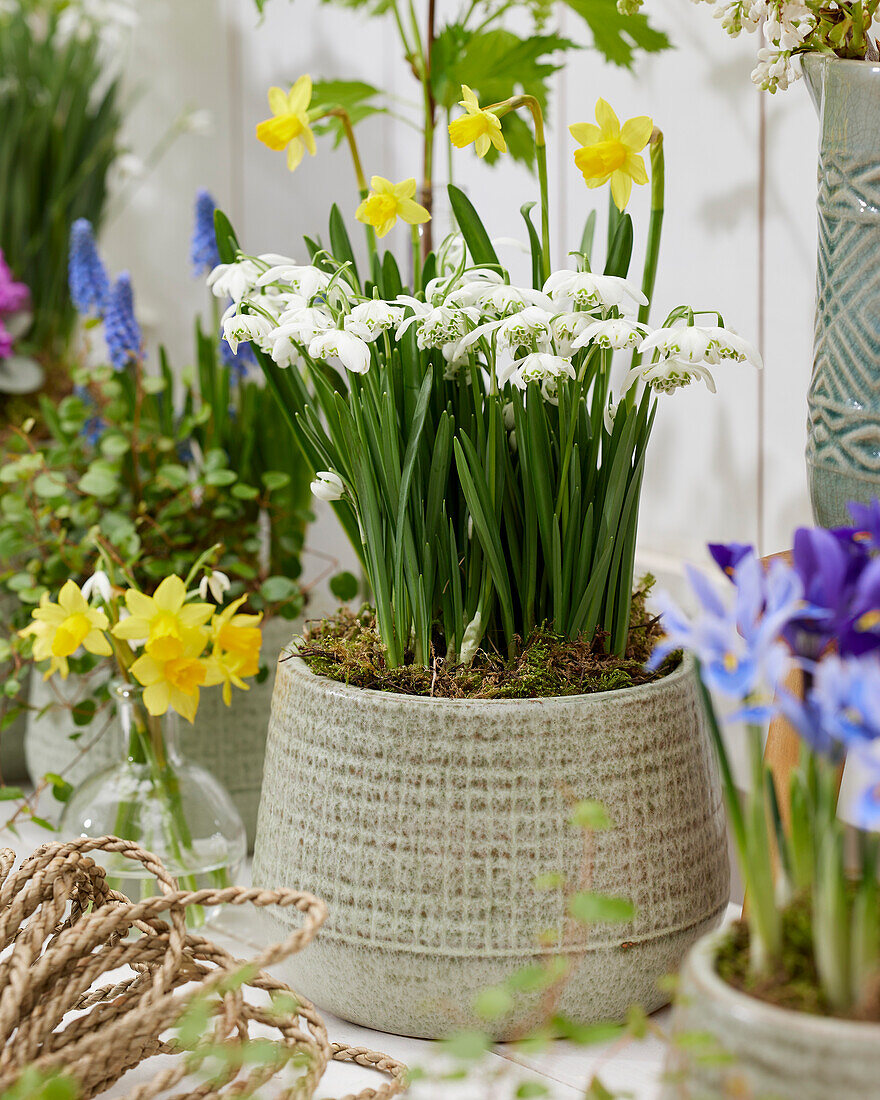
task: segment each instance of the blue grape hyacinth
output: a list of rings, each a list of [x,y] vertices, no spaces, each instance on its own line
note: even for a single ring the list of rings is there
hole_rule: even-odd
[[[84,316],[103,316],[110,288],[108,276],[97,250],[92,225],[87,219],[79,218],[72,224],[70,238],[68,276],[71,299],[77,312]]]
[[[122,371],[130,364],[139,360],[142,352],[142,334],[134,313],[133,296],[130,275],[125,271],[118,278],[108,294],[104,317],[104,333],[111,363],[117,371]]]
[[[216,242],[214,223],[215,201],[207,190],[201,189],[196,193],[194,227],[191,245],[191,260],[196,277],[205,274],[213,270],[221,262]]]

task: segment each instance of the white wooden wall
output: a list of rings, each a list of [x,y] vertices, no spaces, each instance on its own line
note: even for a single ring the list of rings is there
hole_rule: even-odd
[[[759,374],[746,367],[719,368],[717,397],[695,386],[662,401],[646,476],[640,538],[645,561],[663,574],[683,558],[700,559],[708,539],[756,540],[765,552],[786,547],[793,526],[810,520],[803,456],[814,290],[816,121],[803,84],[775,97],[761,96],[749,82],[755,40],[729,41],[708,11],[686,0],[654,2],[654,19],[667,30],[677,49],[640,62],[635,75],[604,64],[591,52],[579,53],[557,77],[550,131],[553,224],[557,265],[576,242],[594,194],[587,192],[574,166],[567,124],[591,119],[597,96],[607,97],[622,118],[649,112],[666,135],[667,210],[655,320],[677,303],[722,310],[726,323],[762,345],[767,369]],[[142,152],[184,104],[211,109],[216,119],[212,136],[182,138],[106,234],[106,249],[114,268],[130,267],[151,340],[164,339],[181,365],[189,361],[191,316],[207,299],[191,276],[188,257],[192,197],[197,187],[207,187],[230,214],[246,247],[302,255],[301,234],[324,228],[331,200],[353,214],[356,191],[345,151],[332,152],[327,138],[292,177],[282,158],[256,143],[253,126],[266,114],[265,90],[272,83],[287,85],[301,73],[369,80],[412,102],[418,90],[384,24],[313,0],[270,0],[260,25],[251,0],[153,0],[132,45],[126,80],[136,98],[129,129],[131,145]],[[455,152],[456,179],[477,202],[493,235],[522,237],[519,205],[536,196],[536,185],[526,172],[509,163],[488,171],[470,151]],[[377,118],[359,132],[367,171],[398,179],[419,173],[417,138],[391,118]],[[332,517],[324,516],[311,534],[312,545],[348,558]],[[646,227],[647,187],[631,203],[638,233]],[[574,15],[560,15],[562,32],[584,38]]]

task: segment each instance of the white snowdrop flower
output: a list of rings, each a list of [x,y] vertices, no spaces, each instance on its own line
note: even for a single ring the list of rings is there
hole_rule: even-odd
[[[364,340],[371,342],[376,340],[382,333],[400,324],[404,314],[404,307],[379,300],[375,300],[362,303],[352,309],[351,313],[345,317],[344,324],[345,329]]]
[[[345,492],[345,487],[341,478],[334,471],[317,471],[315,480],[310,483],[310,490],[315,497],[326,502],[332,502],[341,499]]]
[[[466,349],[460,349],[458,341],[451,341],[440,349],[445,361],[444,372],[444,380],[451,381],[459,377],[462,367],[468,363],[468,354]]]
[[[686,387],[695,381],[703,381],[712,394],[717,392],[713,376],[703,363],[676,358],[667,358],[653,364],[642,364],[628,373],[624,393],[640,379],[657,392],[671,393],[680,388]]]
[[[614,423],[619,409],[619,403],[609,403],[604,410],[603,420],[606,431],[610,434],[613,432]]]
[[[261,314],[252,314],[236,313],[226,317],[223,323],[223,334],[232,351],[236,352],[240,343],[251,341],[261,346],[261,342],[274,328],[273,322]]]
[[[296,306],[284,311],[279,318],[279,329],[284,329],[286,334],[297,335],[306,342],[322,331],[335,326],[332,315],[319,307],[301,306]]]
[[[650,352],[657,352],[661,358],[673,358],[689,363],[706,362],[712,340],[706,328],[693,325],[676,325],[655,330],[641,342],[640,349],[641,354],[646,355]]]
[[[449,295],[447,302],[451,304],[465,306],[471,305],[479,307],[484,316],[494,319],[502,319],[520,311],[529,306],[538,306],[552,314],[554,305],[546,294],[529,288],[521,288],[505,284],[493,285],[480,281],[468,283]]]
[[[148,172],[147,167],[142,158],[131,152],[126,152],[116,158],[112,166],[115,183],[126,183],[144,179]]]
[[[511,451],[515,454],[518,452],[518,444],[516,432],[515,430],[511,430],[508,434],[508,440]]]
[[[465,272],[460,276],[454,276],[448,273],[434,278],[426,285],[424,294],[425,302],[432,305],[449,304],[458,304],[467,305],[472,304],[466,300],[459,303],[450,302],[449,297],[466,288],[471,288],[474,296],[488,287],[499,285],[504,282],[503,276],[497,270],[485,268],[473,268]],[[407,296],[400,296],[400,300]]]
[[[347,370],[353,373],[362,374],[367,372],[371,362],[369,345],[363,340],[349,332],[337,329],[328,329],[315,336],[309,343],[308,352],[313,359],[335,359]]]
[[[757,349],[751,343],[732,331],[719,327],[707,327],[705,331],[710,340],[708,357],[710,362],[716,363],[726,360],[730,360],[740,363],[747,362],[758,369],[763,369],[763,361]]]
[[[200,597],[203,601],[208,599],[209,592],[215,603],[220,604],[225,594],[231,587],[230,578],[224,573],[217,570],[212,570],[204,573],[200,581],[198,589]]]
[[[600,347],[613,350],[634,349],[643,341],[648,330],[646,325],[624,318],[610,318],[591,322],[571,344],[575,350],[594,343]]]
[[[493,334],[496,347],[502,349],[514,349],[532,344],[534,340],[542,350],[549,350],[551,331],[552,314],[538,306],[530,306],[504,319],[490,321],[478,326],[462,338],[460,346],[462,350]]]
[[[557,354],[567,357],[571,355],[574,350],[574,341],[583,331],[586,327],[594,322],[592,315],[584,312],[564,312],[555,314],[551,322],[551,333]]]
[[[84,598],[89,601],[95,598],[108,604],[112,597],[112,586],[109,578],[104,570],[96,570],[84,583],[81,590]]]
[[[512,431],[515,426],[515,411],[513,401],[507,401],[502,406],[502,415],[504,426],[507,431]]]
[[[209,109],[194,109],[185,112],[181,117],[179,125],[182,132],[198,136],[210,136],[214,131],[214,115]]]
[[[282,368],[297,367],[301,366],[303,361],[302,344],[296,341],[289,333],[279,328],[274,330],[267,338],[269,356],[278,367]]]
[[[272,284],[283,284],[290,287],[298,294],[308,300],[326,289],[330,281],[331,276],[312,265],[298,265],[292,262],[288,262],[271,266],[258,277],[257,285],[263,287]]]
[[[478,311],[469,308],[457,309],[446,306],[436,306],[423,313],[418,313],[406,319],[398,326],[396,334],[398,341],[412,324],[417,324],[417,344],[420,349],[439,348],[466,335],[470,322],[479,319]]]
[[[635,306],[649,304],[640,290],[624,279],[616,276],[561,270],[550,275],[543,287],[543,292],[555,301],[568,298],[581,309],[618,309],[622,312],[632,311]]]
[[[262,272],[262,268],[250,258],[241,258],[230,264],[220,264],[211,271],[207,278],[207,284],[216,298],[230,298],[236,303],[240,302],[253,291]]]
[[[519,388],[525,389],[529,382],[538,381],[543,383],[550,379],[555,379],[562,375],[566,375],[572,378],[576,376],[572,363],[566,358],[545,352],[536,352],[514,362],[510,381]]]

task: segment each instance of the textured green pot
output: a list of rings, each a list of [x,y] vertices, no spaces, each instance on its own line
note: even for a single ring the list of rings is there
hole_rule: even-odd
[[[848,502],[855,500],[867,502],[880,495],[880,220],[880,64],[806,54],[803,70],[821,121],[818,179],[818,230],[817,297],[813,372],[808,401],[807,467],[815,521],[826,526],[849,524]]]
[[[741,1096],[745,1100],[869,1100],[880,1096],[880,1025],[814,1016],[768,1005],[730,987],[715,973],[716,956],[726,934],[716,933],[700,940],[691,951],[682,970],[673,1018],[673,1036],[697,1032],[704,1037],[698,1046],[685,1042],[670,1045],[661,1100],[716,1100]],[[714,1037],[715,1044],[706,1044],[705,1037]],[[723,1052],[723,1057],[700,1057]]]
[[[390,1032],[435,1038],[460,1027],[485,1026],[471,1011],[475,994],[555,952],[539,946],[541,933],[553,929],[572,968],[559,1009],[582,1022],[622,1017],[633,1002],[653,1010],[667,1001],[656,980],[677,968],[692,942],[719,922],[729,898],[729,869],[719,776],[690,662],[657,684],[594,695],[541,700],[467,701],[417,698],[353,688],[313,675],[300,659],[291,655],[278,664],[254,859],[254,883],[264,887],[295,886],[324,897],[331,916],[318,941],[288,964],[294,986],[320,1006],[356,1023]],[[631,898],[638,910],[633,923],[584,928],[570,919],[562,892],[535,890],[535,877],[554,871],[605,894]],[[603,802],[614,826],[589,838],[569,824],[572,803],[585,798]],[[498,1038],[510,1037],[536,1017],[534,1001],[495,1025]],[[296,920],[278,911],[282,924]]]
[[[254,841],[273,685],[275,659],[296,629],[296,623],[278,618],[269,621],[263,629],[263,656],[271,670],[263,683],[253,683],[247,692],[233,690],[231,707],[224,706],[220,689],[203,690],[195,724],[181,723],[180,748],[187,758],[209,770],[227,790],[244,821],[250,847]],[[100,715],[76,742],[69,740],[74,729],[69,708],[87,693],[81,680],[70,676],[66,682],[55,676],[47,683],[37,674],[31,678],[30,704],[32,708],[24,740],[28,769],[34,783],[48,771],[58,772],[75,786],[115,761],[112,732],[108,727],[105,736],[97,736],[106,724]]]

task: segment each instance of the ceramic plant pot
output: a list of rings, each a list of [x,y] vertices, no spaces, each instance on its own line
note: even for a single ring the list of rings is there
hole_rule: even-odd
[[[246,826],[249,845],[253,846],[273,688],[275,659],[297,628],[294,622],[278,618],[270,620],[263,628],[263,656],[271,671],[262,683],[252,682],[248,692],[233,690],[231,707],[224,706],[220,688],[202,691],[195,724],[181,723],[180,739],[187,758],[210,771],[229,793]],[[71,675],[66,682],[56,676],[46,683],[38,674],[31,679],[30,703],[31,707],[25,740],[28,769],[34,783],[48,771],[61,773],[74,787],[115,761],[114,743],[107,723],[100,715],[85,730],[76,730],[70,716],[70,705],[93,689]],[[73,731],[82,734],[76,742],[69,739]]]
[[[657,987],[658,978],[677,968],[692,942],[719,922],[729,898],[729,872],[722,798],[714,753],[704,724],[694,669],[690,662],[655,684],[600,694],[542,700],[470,701],[417,698],[353,688],[315,675],[292,654],[278,664],[255,853],[254,882],[262,886],[296,885],[326,898],[332,914],[317,946],[291,962],[297,988],[324,1008],[373,1029],[431,1038],[480,1023],[471,1008],[475,994],[555,951],[538,946],[541,933],[553,928],[572,967],[559,1010],[582,1021],[620,1018],[635,1001],[652,1011],[668,999]],[[625,925],[594,926],[589,933],[568,918],[562,891],[536,891],[536,876],[559,871],[575,884],[588,877],[595,892],[631,898],[638,910],[635,920]],[[587,799],[603,802],[614,827],[594,834],[592,859],[585,854],[585,834],[569,824],[572,802]],[[498,1038],[509,1037],[534,1018],[536,1003],[526,1003],[495,1027]]]
[[[769,1005],[730,987],[716,973],[716,956],[726,934],[715,933],[700,940],[691,951],[682,970],[673,1021],[673,1034],[699,1033],[703,1038],[698,1046],[684,1042],[671,1045],[662,1100],[716,1100],[728,1097],[759,1100],[863,1100],[880,1095],[880,1025],[810,1015]],[[715,1037],[716,1043],[711,1052],[704,1037]],[[707,1052],[711,1057],[694,1057]]]
[[[820,145],[818,179],[818,233],[817,298],[813,372],[809,395],[807,461],[811,498],[816,521],[826,526],[849,524],[847,505],[852,500],[867,502],[880,495],[880,265],[876,262],[880,243],[880,64],[808,54],[804,58],[804,73],[820,118]]]

